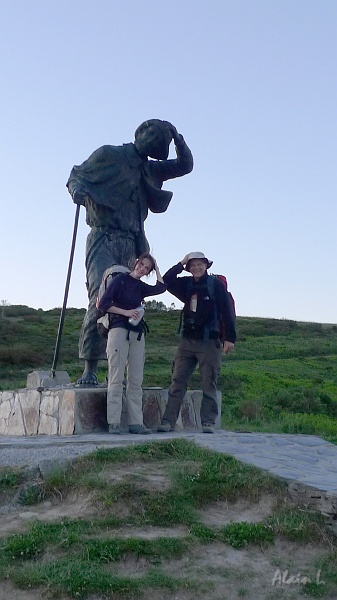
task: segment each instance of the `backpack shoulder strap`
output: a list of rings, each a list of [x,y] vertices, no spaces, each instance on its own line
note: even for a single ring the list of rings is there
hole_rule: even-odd
[[[207,286],[208,292],[212,300],[215,301],[215,283],[216,275],[210,274],[212,275],[208,275],[207,280]]]
[[[215,285],[216,275],[210,274],[209,274],[206,281],[207,283],[207,290],[210,298],[213,302],[214,308],[214,325],[217,329],[218,327],[219,317],[218,308],[216,300],[215,289]],[[204,332],[204,341],[207,341],[209,338],[209,333],[210,331],[208,327],[205,327]]]
[[[181,335],[183,323],[183,316],[186,309],[190,300],[191,291],[192,289],[193,277],[187,277],[189,278],[184,278],[187,280],[185,293],[186,291],[186,300],[180,312],[179,326],[178,327],[177,333]]]

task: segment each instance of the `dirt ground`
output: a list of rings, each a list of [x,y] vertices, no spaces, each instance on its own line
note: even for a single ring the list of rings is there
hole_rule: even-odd
[[[160,566],[170,576],[197,578],[200,582],[199,592],[154,590],[150,596],[147,592],[143,598],[149,597],[153,600],[190,600],[194,599],[231,600],[242,598],[249,600],[297,600],[303,596],[301,579],[305,577],[324,585],[324,573],[318,573],[315,564],[319,556],[323,556],[332,549],[327,539],[322,545],[293,543],[280,538],[275,543],[260,547],[251,546],[238,550],[219,542],[197,545],[182,558],[167,561]],[[89,518],[99,514],[93,495],[74,492],[64,498],[56,496],[51,500],[29,507],[23,507],[16,504],[0,506],[0,537],[24,531],[30,523],[37,520],[50,522],[65,518]],[[260,522],[271,514],[275,499],[271,496],[266,496],[255,504],[239,501],[234,504],[219,502],[209,506],[202,513],[202,520],[206,525],[220,527],[231,522]],[[136,465],[120,468],[115,466],[105,472],[104,476],[114,482],[130,477],[146,488],[163,489],[170,484],[159,464]],[[127,527],[112,531],[110,535],[147,538],[164,537],[185,537],[189,532],[185,526],[177,526],[170,528],[157,527],[137,528]],[[30,600],[47,599],[46,590],[17,590],[9,581],[0,583],[0,600]],[[123,576],[140,576],[149,567],[145,559],[130,558],[111,565],[111,572]],[[337,589],[336,595],[323,595],[325,600],[337,600]],[[103,596],[89,596],[87,600],[103,600]]]

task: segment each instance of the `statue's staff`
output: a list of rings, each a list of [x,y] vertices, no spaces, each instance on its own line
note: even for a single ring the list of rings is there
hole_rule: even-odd
[[[65,288],[63,304],[61,312],[56,342],[54,354],[53,362],[51,370],[51,377],[54,378],[55,377],[56,367],[58,359],[61,339],[67,303],[71,275],[74,255],[78,225],[79,216],[80,210],[80,204],[76,204],[76,209],[74,225],[72,241],[70,256],[69,261],[68,270]]]

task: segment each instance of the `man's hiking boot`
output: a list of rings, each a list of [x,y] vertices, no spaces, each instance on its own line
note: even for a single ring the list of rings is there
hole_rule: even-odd
[[[109,424],[109,433],[112,434],[119,435],[121,433],[120,424],[118,423],[111,423],[113,424]]]
[[[164,421],[158,426],[157,431],[160,432],[167,432],[174,431],[174,429],[168,421]]]
[[[152,433],[151,429],[147,428],[144,424],[138,424],[134,425],[130,425],[129,428],[129,433],[134,434],[150,434]]]
[[[210,423],[203,423],[202,426],[202,432],[205,433],[214,433],[214,424]]]

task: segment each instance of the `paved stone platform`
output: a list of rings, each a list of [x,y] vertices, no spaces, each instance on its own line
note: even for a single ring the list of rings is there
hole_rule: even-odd
[[[204,434],[200,432],[173,432],[164,434],[154,433],[147,435],[134,435],[127,433],[117,436],[101,433],[65,436],[32,436],[26,437],[0,436],[0,466],[38,467],[42,474],[66,462],[84,454],[88,454],[101,447],[115,447],[137,443],[147,443],[160,440],[182,438],[191,440],[202,447],[228,454],[245,463],[251,464],[287,481],[290,495],[297,503],[309,505],[337,520],[337,445],[329,443],[316,436],[302,435],[258,433],[241,433],[220,430],[212,434]]]

